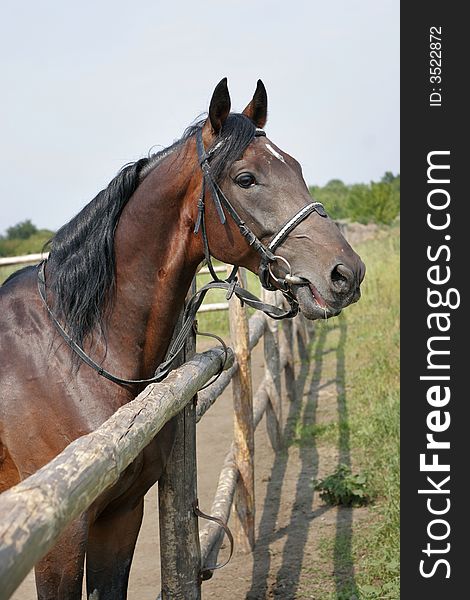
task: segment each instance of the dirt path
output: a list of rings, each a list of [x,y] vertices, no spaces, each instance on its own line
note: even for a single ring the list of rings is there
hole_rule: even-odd
[[[214,575],[213,579],[203,584],[204,599],[231,600],[274,598],[286,599],[303,598],[323,600],[346,582],[353,592],[342,599],[355,599],[354,569],[351,554],[352,524],[367,518],[366,509],[337,509],[324,506],[314,491],[312,481],[333,472],[340,458],[342,462],[351,462],[348,439],[343,436],[335,444],[317,445],[314,435],[315,427],[335,421],[341,411],[347,411],[344,392],[344,363],[341,350],[341,324],[335,320],[328,329],[317,334],[312,346],[313,360],[309,365],[296,363],[298,398],[296,402],[283,407],[285,433],[288,444],[285,450],[275,453],[271,450],[263,419],[256,432],[256,467],[257,546],[252,556],[236,553],[229,565]],[[203,511],[209,511],[224,457],[232,439],[231,393],[229,389],[213,406],[198,426],[198,480],[200,505]],[[130,579],[129,600],[154,600],[159,589],[158,517],[156,509],[156,488],[146,496],[144,524],[138,542]],[[33,578],[31,574],[13,596],[14,600],[29,600],[35,598]],[[253,373],[255,390],[263,375],[262,344],[253,353]]]

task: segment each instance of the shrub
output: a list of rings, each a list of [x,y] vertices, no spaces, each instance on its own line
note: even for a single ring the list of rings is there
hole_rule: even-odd
[[[367,490],[367,477],[363,474],[352,474],[350,467],[341,463],[334,473],[319,481],[314,480],[314,489],[320,492],[320,498],[328,505],[360,506],[367,504],[370,500],[370,495]]]
[[[8,228],[6,231],[8,240],[26,239],[30,237],[38,231],[36,226],[28,219]]]
[[[322,187],[318,186],[310,186],[310,193],[315,199],[323,203],[331,218],[336,219],[346,219],[366,224],[372,222],[380,224],[391,224],[399,214],[400,206],[400,175],[395,176],[390,172],[386,172],[380,182],[372,182],[368,184],[345,185],[341,180],[332,180]]]

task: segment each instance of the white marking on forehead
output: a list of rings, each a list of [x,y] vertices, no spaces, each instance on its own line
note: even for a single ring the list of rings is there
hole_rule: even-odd
[[[269,143],[265,143],[266,147],[271,154],[279,160],[284,163],[285,163],[285,161],[282,155],[277,152]]]

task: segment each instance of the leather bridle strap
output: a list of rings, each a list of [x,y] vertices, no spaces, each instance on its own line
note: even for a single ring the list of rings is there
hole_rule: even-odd
[[[198,216],[195,227],[195,233],[197,233],[199,228],[199,224],[203,225],[205,204],[204,199],[206,187],[209,187],[221,224],[225,224],[226,220],[224,208],[238,227],[241,233],[246,239],[249,245],[262,256],[262,260],[272,262],[276,259],[273,254],[261,241],[245,223],[212,177],[209,162],[212,153],[206,153],[204,147],[202,136],[202,127],[196,131],[196,144],[199,162],[203,175],[203,180],[200,200],[198,206],[199,207]],[[260,130],[256,130],[255,136],[265,135],[264,131]]]
[[[259,275],[262,286],[266,289],[271,290],[279,289],[270,282],[270,270],[269,266],[277,260],[275,253],[276,249],[281,245],[292,231],[305,219],[315,211],[322,217],[328,216],[321,202],[314,201],[303,207],[285,223],[267,246],[263,244],[260,240],[241,218],[212,176],[209,162],[215,151],[217,144],[209,151],[205,151],[202,135],[202,127],[196,131],[196,143],[198,158],[203,175],[201,194],[198,204],[198,213],[194,231],[196,235],[200,229],[203,241],[206,262],[214,281],[220,281],[213,268],[205,224],[205,193],[207,188],[211,190],[211,195],[217,211],[221,224],[226,223],[225,209],[237,226],[251,247],[261,255]],[[277,283],[285,296],[295,301],[290,293],[288,284],[281,279],[277,279]],[[231,281],[236,277],[237,267],[235,267],[227,281]],[[254,136],[266,136],[265,132],[260,129],[256,129]]]
[[[193,326],[198,311],[209,289],[227,289],[227,298],[234,294],[243,302],[257,310],[261,310],[274,319],[281,319],[298,314],[298,305],[291,305],[290,311],[285,311],[276,306],[265,303],[260,300],[253,294],[238,285],[235,278],[232,282],[220,281],[214,281],[205,285],[191,297],[186,307],[181,328],[167,352],[164,360],[156,369],[153,377],[141,379],[130,379],[122,378],[111,373],[93,360],[73,339],[67,332],[58,320],[47,302],[45,272],[46,259],[38,265],[38,292],[44,306],[59,333],[72,350],[89,366],[101,376],[119,385],[129,385],[148,384],[162,381],[172,369],[175,360],[184,347],[187,337]],[[225,366],[221,365],[221,372]]]
[[[273,237],[267,247],[269,251],[275,255],[276,250],[286,239],[291,232],[304,220],[315,211],[321,216],[326,217],[327,215],[322,203],[314,201],[314,202],[307,204],[282,226],[278,233]],[[276,288],[269,282],[269,262],[261,260],[259,271],[259,276],[262,284],[266,289],[275,290]]]
[[[228,558],[224,562],[209,566],[204,566],[199,573],[201,581],[207,580],[211,578],[214,570],[222,568],[229,563],[233,554],[234,546],[234,541],[232,533],[225,522],[221,519],[217,517],[206,514],[199,509],[197,498],[193,504],[194,513],[199,517],[214,522],[222,528],[230,542],[230,550]]]
[[[100,375],[117,384],[122,385],[146,384],[160,381],[164,377],[160,378],[156,373],[154,377],[146,379],[124,379],[116,376],[107,371],[92,359],[73,339],[66,331],[58,320],[49,306],[47,302],[46,293],[45,268],[47,258],[38,265],[38,292],[44,306],[55,326],[62,337],[69,346],[80,358],[84,362],[93,369]]]
[[[268,248],[273,254],[277,249],[294,229],[306,218],[315,211],[322,217],[326,217],[327,215],[322,203],[314,201],[314,202],[307,204],[288,221],[284,224],[278,232],[269,243]]]

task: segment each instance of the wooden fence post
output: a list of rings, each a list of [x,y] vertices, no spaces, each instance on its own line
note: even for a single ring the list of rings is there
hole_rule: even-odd
[[[174,447],[163,474],[159,481],[158,495],[159,501],[160,548],[161,564],[161,596],[163,600],[198,600],[202,597],[199,577],[201,566],[201,558],[197,517],[192,507],[197,500],[196,426],[196,417],[195,402],[191,402],[173,419],[176,431]],[[178,366],[195,354],[195,334],[189,336]],[[175,328],[175,335],[181,324],[182,313]],[[195,279],[191,289],[195,290]]]
[[[242,306],[239,299],[233,295],[229,303],[229,316],[231,343],[239,367],[232,379],[232,383],[234,414],[234,459],[240,474],[237,484],[234,504],[235,526],[234,534],[239,548],[243,552],[247,553],[253,551],[255,540],[255,506],[254,483],[254,436],[253,413],[253,401],[250,350],[249,345],[249,329],[246,308]],[[246,275],[242,269],[239,276],[240,284],[246,288]]]
[[[278,321],[268,317],[267,321],[267,325],[263,339],[264,343],[265,375],[267,379],[269,402],[266,409],[266,420],[268,433],[272,446],[275,451],[282,448],[282,413],[281,390],[280,363],[279,346],[278,325]],[[263,300],[268,303],[277,304],[277,294],[263,289]]]

